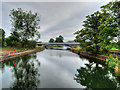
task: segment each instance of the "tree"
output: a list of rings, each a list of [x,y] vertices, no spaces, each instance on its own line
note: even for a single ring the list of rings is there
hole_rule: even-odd
[[[75,34],[77,34],[76,38],[79,38],[79,42],[86,44],[86,42],[90,41],[91,43],[90,47],[93,48],[97,49],[96,50],[95,53],[98,53],[99,49],[98,43],[102,42],[101,41],[100,36],[101,36],[100,32],[102,31],[97,28],[100,26],[100,22],[101,16],[99,11],[98,11],[93,14],[86,16],[87,19],[85,20],[83,25],[84,27],[84,28],[76,32]]]
[[[62,42],[64,40],[63,36],[60,35],[59,38],[61,38]]]
[[[100,27],[104,32],[108,31],[110,32],[104,34],[109,34],[105,36],[109,36],[109,39],[112,39],[109,41],[114,40],[115,36],[117,38],[118,35],[119,37],[119,31],[118,33],[119,28],[118,17],[118,5],[120,2],[110,2],[107,4],[102,6],[101,8],[103,19],[102,17],[101,23],[101,27]],[[105,45],[103,47],[107,46],[106,45],[105,43],[106,43],[108,42],[106,41],[101,45]]]
[[[76,38],[76,42],[77,41],[81,42],[81,45],[84,47],[88,48],[88,50],[89,50],[96,54],[99,54],[99,52],[101,45],[105,45],[110,44],[110,40],[111,42],[116,35],[117,37],[117,28],[115,28],[116,24],[111,23],[111,20],[114,20],[111,18],[110,17],[108,13],[102,13],[98,11],[93,14],[86,16],[87,19],[85,20],[83,25],[84,27],[84,28],[76,32],[75,34],[77,34]],[[86,43],[89,42],[89,44]]]
[[[12,32],[10,36],[6,38],[5,39],[6,45],[11,47],[15,47],[13,46],[17,47],[21,47],[21,41],[19,37],[20,37],[18,33],[15,31],[13,32]]]
[[[19,40],[20,38],[19,33],[15,31],[14,31],[10,34],[16,36]]]
[[[64,38],[60,35],[58,38],[57,36],[55,42],[63,42]]]
[[[12,27],[12,32],[14,32],[14,31],[18,33],[20,37],[20,38],[22,41],[24,47],[27,43],[26,43],[28,39],[33,39],[35,35],[36,36],[39,38],[40,38],[40,34],[38,30],[40,27],[39,26],[40,18],[39,18],[37,13],[33,14],[31,11],[27,12],[26,10],[26,12],[24,11],[20,8],[16,9],[12,9],[10,12],[10,15],[12,23],[13,29]]]
[[[20,40],[17,36],[13,35],[10,36],[5,39],[6,45],[12,47],[16,46],[17,48],[17,46],[20,41]]]
[[[0,47],[3,46],[4,46],[5,36],[5,32],[1,27],[0,30]]]
[[[120,0],[117,4],[118,10],[118,48],[120,51],[120,46],[119,48],[120,44]]]
[[[54,39],[52,38],[48,41],[51,43],[55,42],[54,41]]]
[[[76,41],[73,40],[71,40],[69,41],[66,42],[72,43]]]
[[[109,2],[108,4],[101,7],[103,11],[105,8],[106,11],[111,12],[111,16],[113,19],[111,23],[116,24],[116,28],[118,29],[117,35],[118,39],[118,46],[120,46],[120,1],[119,0],[115,0],[115,2]],[[120,50],[120,47],[119,48]]]

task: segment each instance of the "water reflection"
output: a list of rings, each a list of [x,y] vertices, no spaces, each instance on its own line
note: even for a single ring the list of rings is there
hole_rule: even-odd
[[[17,58],[17,60],[13,60],[9,62],[3,63],[2,65],[2,69],[3,71],[5,66],[9,66],[12,67],[13,79],[13,84],[9,87],[14,88],[36,88],[37,86],[40,82],[40,79],[39,81],[38,76],[40,76],[39,72],[38,71],[38,67],[40,66],[40,62],[37,60],[36,59],[36,54],[32,54],[30,55],[24,56],[20,58]],[[14,64],[15,63],[17,64]]]
[[[50,49],[39,52],[35,53],[37,54],[32,54],[18,58],[6,61],[7,62],[3,62],[2,66],[0,68],[0,72],[2,72],[2,82],[3,88],[27,88],[87,88],[115,88],[119,87],[120,79],[114,74],[114,70],[106,68],[101,65],[94,62],[92,61],[94,60],[89,60],[82,57],[80,57],[76,54],[65,50],[64,51],[60,50],[48,50]],[[61,54],[61,58],[60,56]]]
[[[102,67],[97,64],[93,63],[88,63],[90,64],[86,64],[85,63],[86,67],[82,67],[79,69],[77,69],[78,74],[75,74],[75,78],[73,79],[75,79],[77,83],[79,83],[84,86],[85,86],[90,89],[91,88],[118,88],[119,86],[119,82],[120,82],[118,77],[116,75],[115,77],[114,70],[111,69],[106,67]]]

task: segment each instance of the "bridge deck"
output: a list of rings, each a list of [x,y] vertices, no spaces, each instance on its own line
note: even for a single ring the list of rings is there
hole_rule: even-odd
[[[79,45],[79,43],[36,43],[39,45]]]

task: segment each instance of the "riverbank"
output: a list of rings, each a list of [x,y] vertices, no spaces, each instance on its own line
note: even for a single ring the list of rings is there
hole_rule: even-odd
[[[99,61],[101,63],[105,64],[106,60],[108,57],[109,56],[101,55],[97,55],[95,56],[94,54],[83,51],[79,51],[79,49],[73,48],[71,48],[70,51],[71,51],[86,58],[94,59],[94,61]]]
[[[107,60],[109,57],[104,55],[97,55],[95,56],[94,54],[83,51],[79,51],[81,50],[76,48],[71,48],[70,51],[72,51],[72,52],[77,54],[81,56],[80,57],[82,56],[89,59],[90,60],[95,62],[98,63],[102,64],[102,65],[108,65],[108,67],[114,69],[114,73],[115,72],[117,76],[120,76],[120,67],[119,64],[120,66],[119,62],[118,65],[115,60],[114,61],[114,57],[113,60],[110,62],[108,63],[112,63],[110,65],[112,65],[116,63],[115,67],[110,66],[107,64],[106,64]],[[120,55],[120,54],[119,50],[111,50],[110,53],[114,55],[117,55],[119,60],[120,57],[119,58]],[[116,58],[115,58],[116,60],[118,59]]]
[[[36,49],[28,50],[17,51],[13,52],[3,53],[0,55],[0,62],[10,59],[22,56],[33,53],[38,52],[44,50],[44,47],[39,47],[41,46],[34,48]]]

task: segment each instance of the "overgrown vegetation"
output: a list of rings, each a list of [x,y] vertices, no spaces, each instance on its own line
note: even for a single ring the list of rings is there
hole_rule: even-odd
[[[119,53],[120,47],[120,15],[120,1],[116,1],[114,2],[112,1],[105,5],[101,6],[101,10],[93,13],[93,14],[86,16],[86,20],[82,23],[84,23],[82,29],[77,31],[74,33],[76,36],[75,42],[80,42],[80,46],[81,48],[80,50],[93,53],[94,55],[99,54],[103,54],[108,56],[107,60],[106,61],[106,65],[107,63],[109,67],[113,67],[114,68],[118,67],[119,70],[120,68],[120,57]],[[114,54],[110,54],[111,51]]]
[[[1,28],[0,29],[0,47],[4,46],[5,35],[5,31]]]
[[[63,36],[59,35],[59,37],[56,37],[55,41],[53,38],[50,38],[49,42],[51,43],[58,42],[59,43],[60,42],[64,42],[64,40]]]
[[[2,43],[2,44],[0,43],[2,45],[4,46],[5,44],[5,47],[9,47],[22,48],[31,48],[29,49],[35,48],[37,42],[36,41],[40,38],[40,34],[38,30],[40,28],[39,25],[40,19],[37,13],[33,13],[30,11],[24,11],[20,8],[16,9],[12,9],[10,12],[10,14],[12,25],[11,35],[9,37],[5,38],[5,33],[3,29],[0,29],[0,34],[2,31],[2,38],[1,42],[2,40]]]
[[[118,64],[120,65],[120,61],[118,60],[118,56],[116,55],[110,54],[107,60],[106,60],[106,64],[108,64],[109,67],[114,67],[115,68],[115,66],[118,66]],[[119,67],[120,67],[120,66]]]
[[[54,41],[54,39],[52,38],[48,41],[51,43],[55,42]]]
[[[119,45],[117,44],[119,43],[118,40],[116,42],[115,39],[116,38],[119,36],[118,32],[119,28],[118,19],[118,10],[120,7],[117,7],[120,5],[120,1],[118,2],[111,2],[106,5],[105,5],[101,7],[101,11],[98,11],[90,15],[86,16],[86,20],[84,22],[83,27],[85,27],[81,29],[74,33],[76,36],[75,42],[76,40],[76,42],[80,42],[80,44],[81,48],[82,48],[87,51],[95,54],[104,54],[108,53],[111,48],[118,48]]]

